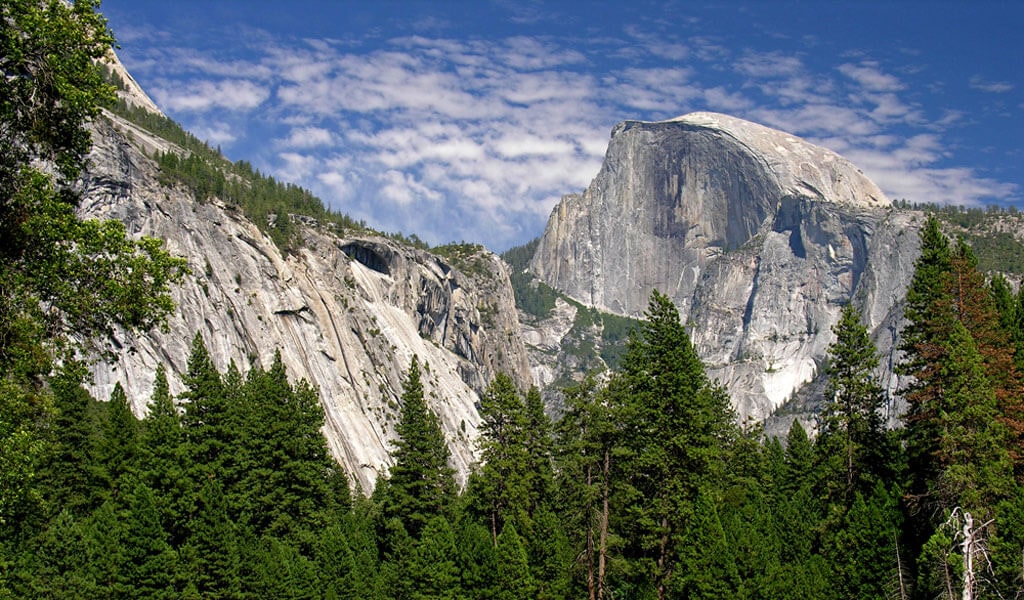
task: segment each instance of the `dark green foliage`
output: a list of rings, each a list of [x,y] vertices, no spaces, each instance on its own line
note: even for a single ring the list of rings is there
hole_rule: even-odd
[[[869,493],[888,462],[882,452],[885,439],[881,413],[885,402],[883,392],[874,374],[878,364],[877,350],[868,335],[867,328],[861,323],[860,314],[851,304],[843,306],[839,321],[833,329],[836,339],[828,348],[828,361],[825,371],[828,380],[820,436],[818,442],[821,452],[831,459],[825,474],[829,497],[851,501],[855,492]]]
[[[631,339],[621,372],[610,386],[614,401],[619,407],[623,444],[618,469],[624,476],[623,536],[627,539],[627,550],[644,577],[649,579],[661,597],[676,585],[670,581],[678,571],[678,553],[686,531],[693,526],[693,507],[699,491],[722,474],[724,450],[737,433],[734,418],[723,390],[709,380],[681,323],[676,308],[667,297],[654,291],[638,334]]]
[[[835,597],[881,600],[890,596],[890,584],[898,578],[896,545],[902,522],[897,496],[880,482],[866,496],[857,490],[849,506],[831,527],[824,532],[823,551],[833,565]]]
[[[175,598],[174,581],[177,568],[177,554],[168,543],[167,534],[161,525],[152,490],[143,484],[133,482],[130,488],[126,487],[124,491],[128,497],[122,516],[123,538],[122,543],[124,563],[120,567],[115,587],[118,597],[131,598]]]
[[[572,565],[575,577],[593,596],[602,584],[602,575],[599,571],[603,556],[607,557],[608,503],[611,492],[612,455],[619,441],[613,416],[603,397],[599,396],[598,384],[592,376],[580,383],[565,390],[566,412],[557,425],[557,496],[561,508],[563,528],[572,547],[577,548],[577,557]]]
[[[410,591],[408,597],[412,600],[458,600],[464,597],[461,590],[459,571],[455,562],[456,550],[454,533],[446,518],[435,515],[426,525],[416,546],[412,551],[404,577],[408,579]]]
[[[173,544],[178,545],[185,539],[188,516],[192,511],[193,481],[187,474],[186,462],[189,458],[179,414],[170,395],[165,369],[161,363],[156,373],[153,395],[149,403],[149,412],[141,423],[139,479],[153,490],[161,521]]]
[[[119,382],[115,386],[106,408],[106,417],[103,429],[103,435],[99,445],[99,460],[114,490],[120,489],[124,478],[136,473],[139,458],[138,435],[139,425],[130,407],[123,389]]]
[[[488,516],[489,524],[495,544],[506,522],[520,517],[529,510],[531,495],[529,470],[531,462],[527,441],[529,435],[528,420],[524,404],[512,380],[500,372],[482,396],[480,410],[482,421],[480,428],[480,444],[483,463],[480,474],[478,495],[483,509]]]
[[[317,575],[315,563],[303,555],[294,547],[276,538],[264,538],[258,542],[256,549],[248,558],[251,562],[252,570],[251,577],[245,582],[244,591],[249,597],[297,600],[316,598],[321,584]]]
[[[48,503],[57,511],[68,511],[75,517],[84,517],[98,506],[107,493],[108,477],[98,456],[98,447],[102,434],[98,404],[82,386],[84,367],[76,362],[64,366],[52,380],[53,400],[56,412],[53,423],[56,434],[42,469]]]
[[[195,510],[188,525],[189,536],[183,554],[190,559],[187,568],[190,587],[203,598],[239,598],[241,589],[239,537],[235,525],[229,517],[224,491],[218,479],[211,477],[204,482],[197,498]]]
[[[534,597],[536,585],[530,571],[527,555],[522,541],[513,524],[506,522],[497,540],[496,552],[497,568],[492,598],[496,600],[515,600]]]
[[[539,281],[531,273],[524,271],[513,271],[510,276],[512,287],[517,308],[527,314],[542,319],[550,315],[555,306],[556,300],[559,296],[558,292],[543,282]]]
[[[534,277],[527,269],[539,243],[538,237],[524,245],[512,248],[501,254],[502,259],[510,266],[510,278],[517,308],[529,315],[540,318],[546,318],[555,307],[555,301],[559,295],[557,291]]]
[[[942,402],[937,411],[936,423],[940,432],[935,457],[940,469],[933,491],[944,509],[950,510],[958,506],[971,511],[980,518],[988,516],[987,512],[1006,496],[1012,484],[1012,469],[1007,444],[1007,432],[999,420],[994,390],[985,375],[982,360],[972,339],[964,326],[957,322],[948,341],[947,359],[941,366],[940,373],[943,389]]]
[[[270,533],[280,538],[305,546],[327,518],[327,511],[338,508],[334,474],[336,466],[329,458],[325,439],[320,431],[324,418],[317,391],[303,381],[293,386],[289,382],[278,352],[269,371],[254,369],[249,373],[241,395],[243,403],[239,406],[248,413],[234,418],[240,422],[241,437],[233,463],[239,466],[238,487],[233,495],[242,521],[255,531]]]
[[[497,572],[497,559],[493,539],[487,526],[470,518],[464,518],[455,523],[456,561],[461,580],[461,587],[466,597],[475,600],[489,600]]]
[[[215,472],[232,480],[236,475],[233,466],[231,449],[237,430],[234,425],[220,374],[213,363],[201,334],[197,333],[193,339],[184,382],[187,390],[182,396],[184,411],[182,423],[188,445],[189,459],[194,471],[189,475],[198,481]]]
[[[426,404],[422,385],[418,360],[414,356],[403,388],[401,416],[395,430],[397,438],[393,443],[392,458],[395,464],[391,467],[384,503],[384,518],[400,518],[411,536],[417,537],[433,516],[442,514],[455,495],[454,472],[448,463],[450,453],[438,418]]]

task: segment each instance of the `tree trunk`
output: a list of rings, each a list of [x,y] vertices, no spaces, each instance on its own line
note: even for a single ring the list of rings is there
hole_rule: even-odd
[[[669,543],[668,520],[667,516],[662,516],[661,525],[663,532],[659,544],[659,557],[657,562],[658,572],[658,600],[665,600],[666,594],[666,582],[668,578],[668,567],[669,559],[668,555],[669,549]]]
[[[609,525],[610,465],[610,448],[605,447],[604,456],[602,490],[602,506],[599,539],[598,574],[598,600],[604,600],[607,547],[607,542]]]
[[[588,593],[589,600],[596,600],[595,572],[594,561],[594,536],[592,514],[592,505],[588,502],[586,510],[586,518],[587,538],[586,561]],[[588,463],[586,471],[586,483],[588,495],[592,485],[592,465]]]

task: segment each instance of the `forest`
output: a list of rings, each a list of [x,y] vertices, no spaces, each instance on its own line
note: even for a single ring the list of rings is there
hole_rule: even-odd
[[[279,358],[243,373],[234,363],[218,371],[201,336],[193,338],[181,395],[172,398],[167,373],[159,367],[145,417],[137,420],[121,387],[99,400],[86,392],[84,355],[101,352],[115,326],[143,331],[160,326],[174,309],[169,291],[188,274],[185,262],[169,255],[159,240],[128,237],[121,223],[80,220],[76,187],[90,143],[87,125],[115,96],[96,65],[114,42],[93,0],[7,0],[0,29],[0,366],[0,598],[664,599],[669,598],[1021,598],[1024,592],[1024,297],[1001,275],[987,276],[965,239],[949,240],[934,215],[927,219],[906,300],[899,369],[906,386],[884,390],[876,377],[879,356],[853,303],[843,307],[823,369],[828,378],[817,422],[807,429],[795,420],[785,440],[767,437],[756,423],[739,423],[724,388],[708,378],[673,302],[656,291],[612,371],[565,388],[566,411],[552,421],[537,389],[519,390],[506,375],[498,375],[482,394],[478,465],[463,483],[449,466],[449,447],[420,379],[431,367],[413,357],[405,376],[388,473],[381,473],[374,490],[354,489],[327,449],[318,390],[289,377]],[[881,418],[890,392],[907,408],[895,428]],[[266,180],[252,210],[264,215],[262,195],[277,185]],[[286,203],[308,203],[304,193],[286,189]],[[179,177],[200,168],[179,162]],[[538,313],[551,299],[538,298]]]

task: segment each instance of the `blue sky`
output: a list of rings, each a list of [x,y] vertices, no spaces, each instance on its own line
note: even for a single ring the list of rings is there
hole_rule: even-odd
[[[723,112],[788,131],[843,154],[866,172],[891,198],[970,205],[1024,203],[1024,43],[1024,2],[773,2],[645,2],[415,1],[237,0],[105,0],[101,7],[119,43],[121,60],[164,112],[235,160],[246,159],[262,171],[310,189],[332,207],[382,230],[414,233],[430,243],[470,240],[499,251],[539,236],[553,206],[563,194],[582,191],[599,171],[611,128],[623,119],[660,120],[699,110]]]

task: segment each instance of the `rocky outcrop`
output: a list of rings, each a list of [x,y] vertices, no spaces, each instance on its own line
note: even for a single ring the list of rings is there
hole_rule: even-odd
[[[223,370],[233,360],[243,372],[255,365],[267,366],[278,349],[291,377],[306,379],[318,388],[326,415],[325,433],[333,453],[366,490],[371,490],[378,472],[386,468],[403,376],[414,354],[420,358],[427,401],[440,417],[452,451],[453,465],[464,478],[475,458],[479,394],[499,370],[507,372],[524,388],[530,383],[529,367],[521,340],[506,266],[494,255],[481,249],[460,261],[471,261],[472,271],[463,271],[442,257],[382,237],[335,232],[308,220],[301,228],[303,242],[295,252],[286,254],[239,212],[216,201],[199,202],[185,188],[167,188],[158,184],[156,166],[137,149],[158,143],[114,116],[98,123],[82,209],[86,216],[117,218],[125,223],[130,234],[163,238],[172,253],[187,258],[192,274],[173,294],[178,307],[166,332],[152,331],[137,335],[120,334],[114,341],[114,360],[94,365],[92,393],[105,400],[116,382],[122,382],[137,414],[143,414],[158,363],[167,366],[173,392],[179,392],[191,341],[196,332],[202,333],[216,365]]]
[[[530,267],[541,280],[585,304],[628,316],[641,315],[654,288],[673,298],[711,375],[726,385],[741,416],[765,417],[818,375],[842,303],[853,301],[861,308],[882,352],[890,352],[902,298],[918,251],[916,214],[896,212],[882,192],[846,159],[793,136],[732,117],[710,113],[696,113],[661,123],[625,122],[614,128],[603,168],[584,193],[565,196],[553,212]]]

